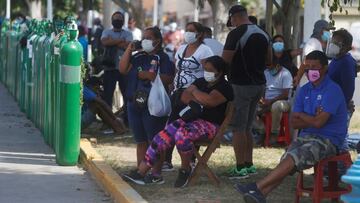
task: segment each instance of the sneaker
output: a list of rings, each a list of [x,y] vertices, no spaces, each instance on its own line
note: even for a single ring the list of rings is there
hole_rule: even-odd
[[[125,174],[122,176],[124,180],[128,180],[140,185],[145,185],[144,179],[144,175],[143,177],[140,173],[139,174],[137,170],[131,170],[129,174]]]
[[[179,169],[179,171],[177,179],[176,179],[174,187],[177,188],[182,188],[186,186],[188,182],[188,179],[191,173],[190,169],[189,171],[188,171],[184,169]]]
[[[249,166],[251,167],[246,167],[246,170],[249,175],[252,175],[257,174],[257,171],[255,166],[253,165]]]
[[[243,198],[246,203],[266,203],[266,199],[265,197],[258,188],[256,184],[257,183],[251,183],[249,184],[244,185],[242,184],[235,184],[234,186],[237,191],[243,195]]]
[[[235,167],[231,169],[230,170],[227,175],[228,175],[228,178],[231,179],[240,179],[249,178],[249,176],[246,168],[242,168],[239,172],[237,169],[237,167]]]
[[[167,162],[164,162],[162,166],[161,172],[162,171],[163,172],[167,172],[174,171],[175,170],[172,164]]]
[[[247,193],[249,193],[249,191],[254,190],[258,189],[257,188],[257,187],[256,183],[244,184],[240,184],[238,183],[234,185],[234,186],[237,191],[243,195]]]
[[[151,173],[147,174],[144,178],[144,183],[147,184],[161,184],[165,183],[165,182],[162,177],[163,176],[158,175],[160,176],[156,176]]]
[[[112,129],[105,129],[107,130],[103,130],[102,132],[105,136],[106,135],[114,134],[114,130]]]
[[[243,198],[246,203],[266,203],[266,199],[265,197],[257,187],[256,188],[255,190],[249,190],[249,192],[244,194]]]

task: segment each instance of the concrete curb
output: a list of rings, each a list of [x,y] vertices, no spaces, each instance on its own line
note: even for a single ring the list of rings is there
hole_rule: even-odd
[[[142,198],[131,186],[121,179],[121,178],[103,159],[96,151],[91,145],[91,143],[86,139],[81,139],[80,144],[80,160],[84,165],[87,170],[94,176],[98,184],[102,185],[105,190],[111,195],[115,202],[122,203],[147,203],[147,201]]]

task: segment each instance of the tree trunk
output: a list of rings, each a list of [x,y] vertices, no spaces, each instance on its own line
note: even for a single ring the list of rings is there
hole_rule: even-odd
[[[212,10],[212,14],[214,25],[214,29],[213,34],[216,39],[223,43],[225,42],[227,34],[228,34],[229,30],[226,26],[226,25],[228,18],[228,11],[230,6],[236,2],[236,0],[208,0]]]
[[[144,25],[144,12],[141,11],[143,11],[142,2],[141,0],[131,0],[130,2],[131,6],[130,4],[131,9],[131,13],[136,22],[136,26],[140,28],[142,28]],[[164,3],[165,0],[163,0]]]
[[[299,44],[300,26],[300,20],[299,16],[300,10],[300,0],[284,0],[283,3],[282,9],[285,15],[285,18],[283,22],[283,33],[287,47],[291,49],[298,48]]]
[[[31,18],[41,19],[42,17],[42,11],[41,13],[42,4],[41,0],[26,0],[26,2],[30,11],[30,14]]]
[[[272,35],[272,21],[273,5],[272,0],[266,0],[266,14],[265,21],[266,31],[271,37]]]

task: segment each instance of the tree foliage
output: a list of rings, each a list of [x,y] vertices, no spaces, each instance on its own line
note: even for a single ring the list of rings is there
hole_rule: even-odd
[[[349,5],[351,6],[353,2],[357,1],[359,2],[358,7],[358,11],[360,11],[360,0],[321,0],[321,3],[322,7],[326,7],[325,6],[329,7],[330,12],[329,19],[334,26],[335,22],[333,18],[333,13],[337,12],[338,10],[341,14],[344,11],[346,15],[348,14],[348,10],[344,8],[344,5]]]

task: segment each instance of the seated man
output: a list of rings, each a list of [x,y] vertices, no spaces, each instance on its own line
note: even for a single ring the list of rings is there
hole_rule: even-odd
[[[255,183],[244,185],[237,184],[236,188],[243,196],[245,202],[266,202],[266,195],[278,186],[286,176],[294,172],[299,171],[313,167],[316,163],[322,159],[336,155],[341,148],[347,132],[347,113],[345,99],[343,94],[339,86],[328,77],[327,70],[328,61],[326,55],[320,51],[313,51],[306,56],[305,62],[307,75],[309,82],[301,88],[296,98],[291,119],[292,126],[297,129],[302,129],[297,139],[292,142],[276,168],[264,178]]]
[[[205,140],[214,138],[218,129],[225,117],[225,112],[228,102],[233,100],[233,91],[231,85],[224,79],[224,73],[226,70],[226,63],[220,56],[212,56],[204,60],[204,78],[197,79],[182,93],[181,98],[182,102],[188,105],[180,114],[181,118],[167,124],[164,129],[154,136],[151,144],[147,149],[145,157],[136,170],[130,172],[130,173],[123,176],[126,179],[141,185],[153,183],[160,184],[164,182],[160,174],[165,155],[166,150],[176,145],[181,158],[181,167],[179,171],[178,177],[175,183],[174,187],[182,187],[186,186],[189,177],[191,173],[191,168],[190,163],[193,152],[193,142],[199,140]],[[146,173],[152,168],[151,173]]]
[[[290,105],[288,100],[289,92],[292,87],[292,83],[293,79],[290,72],[285,68],[277,64],[276,66],[271,66],[267,69],[264,72],[266,79],[266,83],[265,96],[260,100],[258,113],[257,114],[262,116],[265,113],[271,111],[272,115],[272,134],[278,134],[280,124],[280,120],[283,112],[288,112],[290,108]],[[264,125],[260,118],[256,123],[254,129],[263,132],[264,130]]]
[[[99,116],[105,124],[109,125],[117,134],[122,134],[126,132],[126,128],[121,119],[116,117],[113,113],[111,109],[104,100],[103,100],[93,91],[88,87],[84,85],[83,88],[83,94],[84,104],[82,108],[81,121],[81,128],[83,129],[87,127],[95,120],[96,120],[96,114],[100,115]]]

